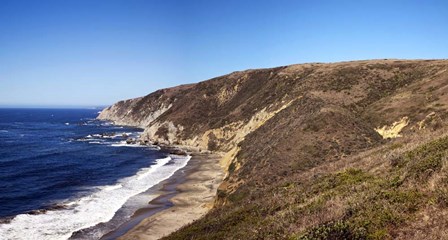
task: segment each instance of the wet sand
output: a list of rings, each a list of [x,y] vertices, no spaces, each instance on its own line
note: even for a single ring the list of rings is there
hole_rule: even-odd
[[[185,225],[201,217],[211,208],[216,195],[216,191],[224,176],[224,172],[219,162],[222,156],[211,154],[194,153],[187,166],[180,170],[169,179],[163,182],[158,186],[161,195],[155,199],[149,202],[148,206],[137,211],[131,219],[116,230],[105,235],[102,239],[110,239],[143,240],[158,239],[171,233]]]

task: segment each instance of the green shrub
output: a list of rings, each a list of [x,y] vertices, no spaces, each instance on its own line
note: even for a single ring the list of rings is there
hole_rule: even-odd
[[[304,234],[297,237],[292,237],[292,239],[303,240],[314,240],[349,239],[357,240],[358,239],[366,239],[366,233],[364,228],[354,228],[348,223],[344,221],[340,220],[339,221],[331,222],[315,227],[311,229]]]
[[[448,156],[447,155],[448,149],[448,137],[444,137],[425,144],[413,150],[406,153],[405,158],[409,165],[409,177],[422,181],[427,180],[433,173],[437,172],[441,169],[444,157]]]

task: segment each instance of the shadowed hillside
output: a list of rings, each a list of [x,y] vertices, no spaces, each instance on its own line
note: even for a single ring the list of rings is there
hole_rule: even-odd
[[[448,175],[447,168],[448,140],[447,130],[448,112],[448,60],[374,60],[325,64],[315,63],[237,72],[195,84],[160,90],[145,97],[120,102],[104,110],[98,118],[112,120],[120,124],[144,127],[143,139],[159,144],[189,146],[223,153],[222,164],[228,172],[218,191],[214,209],[203,218],[171,235],[166,239],[344,239],[397,239],[447,238]]]

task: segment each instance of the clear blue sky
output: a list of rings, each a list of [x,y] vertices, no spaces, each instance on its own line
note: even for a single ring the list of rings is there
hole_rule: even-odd
[[[419,59],[424,58],[448,58],[448,1],[359,1],[227,0],[180,0],[176,1],[162,0],[51,0],[0,0],[0,105],[107,105],[119,100],[145,95],[157,89],[187,83],[196,82],[238,70],[268,67],[307,62],[330,62],[348,60],[391,58]]]

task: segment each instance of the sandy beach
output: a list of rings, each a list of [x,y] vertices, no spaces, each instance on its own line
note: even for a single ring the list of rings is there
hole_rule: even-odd
[[[157,198],[149,202],[148,208],[143,208],[136,212],[132,220],[128,224],[128,229],[125,227],[118,231],[127,231],[124,235],[121,233],[119,239],[149,240],[158,239],[175,231],[185,225],[203,216],[212,206],[217,189],[224,176],[224,172],[219,163],[221,156],[213,154],[194,153],[187,166],[183,169],[179,170],[178,174],[162,184],[160,191],[162,194]],[[117,232],[105,235],[102,239],[112,239],[116,237]],[[140,223],[135,224],[136,221]]]

